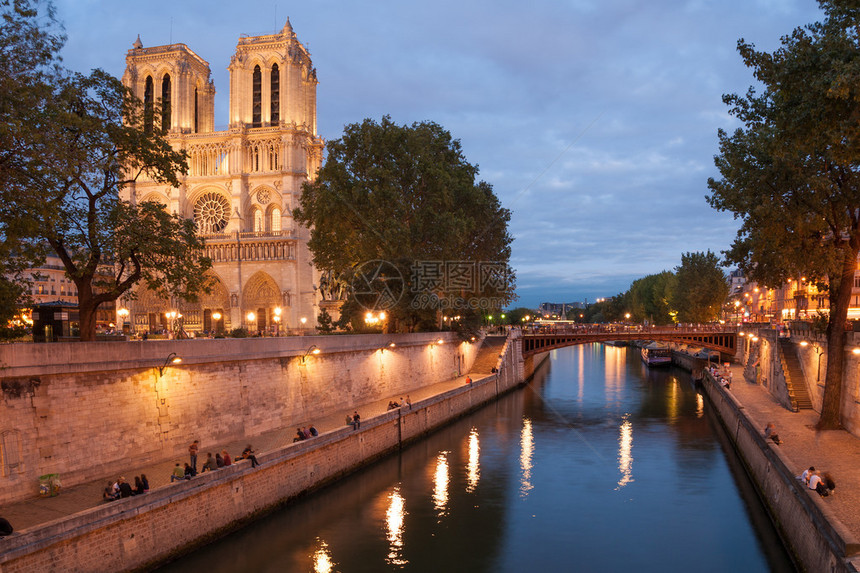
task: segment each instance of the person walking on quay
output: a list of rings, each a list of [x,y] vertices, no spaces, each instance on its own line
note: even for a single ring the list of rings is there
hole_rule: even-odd
[[[355,411],[352,420],[353,429],[356,430],[360,428],[360,416],[357,411]]]
[[[188,450],[190,457],[190,464],[192,471],[192,476],[197,474],[197,458],[199,447],[199,440],[194,440],[189,446]]]

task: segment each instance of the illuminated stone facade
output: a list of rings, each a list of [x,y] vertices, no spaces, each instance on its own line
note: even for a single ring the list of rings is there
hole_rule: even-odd
[[[193,219],[206,241],[206,255],[212,259],[215,288],[196,303],[159,299],[149,292],[140,292],[137,300],[120,302],[131,311],[127,321],[135,332],[155,332],[169,327],[166,311],[179,311],[185,331],[213,331],[244,326],[253,331],[274,332],[300,328],[313,326],[317,314],[315,296],[316,273],[307,246],[309,231],[295,222],[291,215],[298,201],[303,183],[316,175],[322,159],[323,140],[316,134],[316,71],[307,52],[288,22],[278,34],[240,38],[229,66],[230,76],[229,126],[216,132],[214,120],[214,89],[208,63],[182,43],[145,48],[138,39],[126,57],[127,67],[122,79],[150,112],[152,129],[161,129],[175,148],[187,151],[189,171],[177,189],[142,178],[123,192],[129,202],[157,201],[174,213]]]

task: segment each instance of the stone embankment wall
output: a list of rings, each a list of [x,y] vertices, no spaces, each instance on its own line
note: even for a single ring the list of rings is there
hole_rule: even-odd
[[[499,359],[498,373],[414,404],[411,410],[399,409],[363,421],[359,431],[344,427],[308,441],[299,442],[260,456],[261,466],[251,469],[247,461],[176,484],[156,489],[146,495],[120,500],[15,535],[4,540],[0,557],[0,572],[11,573],[35,571],[92,572],[132,570],[146,568],[196,546],[294,498],[342,476],[459,417],[515,387],[521,382],[522,362],[517,334],[513,333]]]
[[[285,426],[312,422],[314,418],[352,410],[356,405],[409,392],[417,388],[453,378],[468,371],[476,355],[478,344],[460,343],[452,333],[440,333],[404,335],[312,336],[281,338],[5,345],[0,348],[0,505],[37,494],[38,476],[58,472],[65,487],[117,473],[117,468],[143,465],[186,454],[188,443],[197,438],[204,445],[239,440]],[[182,362],[159,369],[173,352],[182,358]],[[321,349],[321,354],[311,354],[312,347]]]
[[[830,512],[815,493],[802,486],[789,469],[778,447],[766,442],[760,429],[754,427],[735,398],[706,374],[703,386],[726,431],[758,488],[761,496],[777,526],[796,556],[808,571],[853,572],[858,571],[849,560],[857,555],[860,547],[852,535]]]

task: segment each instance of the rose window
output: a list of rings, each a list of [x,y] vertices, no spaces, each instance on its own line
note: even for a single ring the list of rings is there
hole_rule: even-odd
[[[257,202],[262,205],[268,204],[270,200],[270,195],[268,189],[263,189],[257,192]]]
[[[207,193],[198,199],[194,208],[194,219],[200,233],[217,233],[223,230],[227,226],[230,211],[228,200],[221,195],[216,193]]]

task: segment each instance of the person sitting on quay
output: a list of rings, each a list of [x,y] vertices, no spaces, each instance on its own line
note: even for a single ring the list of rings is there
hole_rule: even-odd
[[[104,490],[103,495],[103,501],[113,501],[119,498],[118,494],[114,492],[112,484],[108,483]]]
[[[775,429],[775,426],[773,422],[768,422],[764,431],[764,436],[765,440],[770,439],[776,444],[779,445],[781,441],[778,434]]]
[[[183,480],[185,479],[185,473],[179,462],[177,462],[174,468],[170,477],[170,480],[172,484],[174,481]]]
[[[203,465],[202,470],[203,472],[210,471],[214,471],[218,469],[217,463],[211,452],[207,453],[207,458]]]
[[[472,384],[472,380],[470,376],[467,375],[466,380],[466,384],[470,385]]]
[[[398,408],[399,406],[396,401],[389,401],[387,410],[390,410]]]
[[[354,421],[352,416],[348,414],[346,416],[346,424],[347,426],[352,425]]]
[[[307,428],[308,427],[302,427],[301,430],[303,436],[306,440],[311,438],[311,435]]]
[[[221,454],[223,461],[224,468],[225,467],[232,465],[232,459],[226,450],[223,450]]]
[[[216,452],[215,456],[216,460],[216,465],[219,469],[223,467],[224,467],[224,462],[223,458],[221,454]]]
[[[260,464],[254,454],[255,453],[251,445],[252,444],[248,444],[242,453],[242,458],[251,460],[251,467],[254,468]]]
[[[317,437],[319,434],[318,430],[316,429],[314,425],[311,424],[308,429],[308,431],[311,437]]]
[[[355,411],[352,420],[353,429],[356,430],[360,428],[360,416],[357,411]]]
[[[134,496],[133,491],[129,483],[127,483],[124,477],[120,477],[118,481],[119,489],[121,498],[126,498]]]
[[[798,479],[802,481],[804,485],[808,485],[811,476],[815,471],[815,467],[811,465],[808,469],[804,470],[804,472],[800,475]]]
[[[135,476],[134,480],[135,484],[133,491],[134,495],[142,495],[145,491],[141,476]]]
[[[293,440],[293,443],[306,439],[301,429],[302,428],[296,428],[296,435]]]
[[[835,481],[832,476],[827,472],[822,473],[822,483],[826,489],[827,495],[833,495],[835,492],[835,488],[836,486]]]
[[[184,479],[189,480],[196,475],[196,473],[193,468],[189,463],[185,463],[184,470]]]
[[[826,487],[822,481],[818,471],[813,471],[809,478],[808,488],[817,492],[821,497],[826,497],[829,493]]]
[[[411,411],[412,408],[412,403],[409,395],[407,395],[404,402]]]

